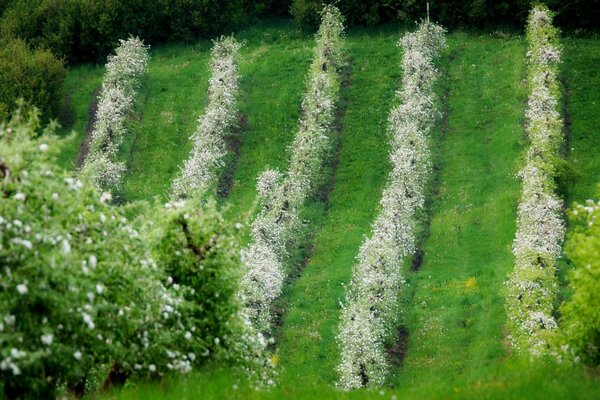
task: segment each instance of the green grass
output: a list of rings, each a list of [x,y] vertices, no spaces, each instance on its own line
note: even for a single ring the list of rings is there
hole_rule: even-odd
[[[241,32],[238,37],[247,42],[242,53],[240,91],[240,111],[247,120],[247,126],[240,136],[241,146],[240,155],[233,179],[233,184],[228,200],[230,207],[227,213],[231,218],[246,219],[246,213],[252,211],[256,196],[256,182],[259,175],[265,168],[276,168],[282,171],[286,170],[290,154],[288,149],[297,131],[301,101],[305,86],[305,79],[311,58],[314,43],[312,38],[300,35],[294,31],[290,25],[272,27],[256,27],[248,31]]]
[[[112,392],[100,398],[125,400],[192,399],[196,398],[209,399],[385,399],[429,399],[433,400],[466,399],[537,399],[541,400],[554,399],[593,399],[598,397],[598,380],[582,369],[551,366],[522,364],[515,363],[498,370],[485,379],[470,381],[463,380],[432,385],[407,386],[394,389],[386,388],[379,390],[359,390],[345,393],[330,386],[315,386],[304,381],[296,382],[283,381],[276,389],[265,391],[257,391],[240,382],[225,369],[215,368],[191,374],[190,376],[167,379],[159,383],[127,388],[119,392]]]
[[[513,266],[511,247],[515,231],[516,209],[521,187],[515,177],[522,151],[525,90],[523,85],[525,45],[522,39],[497,39],[486,36],[455,34],[449,40],[451,62],[448,67],[448,98],[447,133],[439,139],[440,176],[439,193],[433,200],[430,234],[424,245],[424,262],[420,270],[410,277],[405,300],[407,309],[406,324],[410,333],[408,355],[396,381],[399,385],[441,384],[456,379],[476,379],[484,374],[488,366],[501,362],[506,353],[503,328],[505,322],[503,285]]]
[[[517,364],[511,359],[505,345],[503,284],[514,263],[511,251],[520,186],[516,176],[526,141],[523,126],[525,102],[525,43],[521,37],[502,38],[476,34],[452,33],[442,69],[446,76],[440,89],[448,109],[445,122],[440,125],[433,142],[439,185],[431,202],[430,232],[423,244],[425,256],[420,272],[407,273],[408,283],[401,294],[403,322],[410,332],[407,356],[402,366],[394,369],[383,399],[394,394],[403,398],[589,398],[600,396],[598,380],[582,370],[552,366]],[[311,255],[297,279],[285,287],[283,324],[279,336],[278,358],[281,369],[278,389],[261,394],[236,382],[227,369],[212,368],[165,382],[122,392],[118,398],[215,398],[383,398],[377,391],[338,392],[334,387],[339,350],[335,341],[339,320],[340,305],[360,243],[369,232],[389,169],[386,121],[400,77],[400,50],[395,46],[402,28],[389,26],[378,29],[358,30],[348,33],[350,85],[341,92],[346,109],[340,132],[340,149],[327,204],[315,202],[309,204]],[[247,123],[240,134],[240,154],[228,200],[227,218],[247,222],[255,210],[256,178],[267,166],[286,170],[290,153],[288,147],[296,133],[302,95],[313,45],[312,37],[298,32],[289,22],[270,22],[240,31],[235,36],[247,42],[241,52],[240,109]],[[153,48],[148,77],[143,83],[137,107],[138,114],[121,154],[129,169],[125,182],[125,200],[167,198],[169,187],[191,147],[189,139],[205,106],[211,41],[205,40],[193,45],[172,45]],[[568,202],[592,197],[600,177],[599,134],[600,76],[596,73],[600,54],[600,42],[566,38],[564,55],[571,133],[569,159],[580,176],[570,189]],[[101,85],[102,66],[80,66],[71,69],[64,88],[71,97],[74,123],[63,130],[78,132],[60,157],[61,165],[72,169],[84,134],[92,91]]]
[[[58,160],[60,165],[66,169],[75,169],[81,145],[85,137],[85,133],[88,122],[88,117],[90,105],[94,91],[101,87],[104,70],[101,66],[89,65],[84,65],[69,69],[64,85],[65,100],[64,101],[68,116],[66,121],[61,122],[64,124],[62,131],[63,135],[71,134],[69,143],[67,143]]]
[[[598,195],[598,184],[600,184],[600,124],[600,75],[597,70],[600,63],[600,48],[598,40],[582,39],[566,39],[562,42],[564,46],[563,57],[563,73],[567,88],[567,107],[570,118],[570,144],[569,159],[577,175],[575,183],[569,190],[567,201],[569,207],[573,201],[582,202]]]
[[[391,32],[352,35],[348,36],[350,60],[350,85],[345,91],[347,106],[341,134],[341,146],[337,168],[335,172],[333,189],[329,196],[329,211],[326,215],[321,228],[314,238],[314,253],[298,279],[284,294],[288,307],[284,314],[283,331],[279,356],[284,375],[283,380],[302,381],[310,385],[331,384],[335,379],[335,367],[337,363],[339,350],[334,340],[339,321],[339,302],[345,297],[343,284],[349,281],[352,265],[363,237],[368,232],[375,215],[384,182],[389,168],[386,123],[400,71],[400,51],[393,45],[398,39],[400,34],[395,31]]]
[[[158,48],[152,51],[148,72],[138,97],[138,119],[132,125],[131,131],[122,148],[121,155],[128,168],[128,173],[124,181],[124,198],[129,201],[148,199],[156,195],[166,200],[173,179],[188,156],[191,146],[189,138],[195,131],[198,118],[206,102],[209,75],[210,43],[200,42],[195,46],[171,46]]]

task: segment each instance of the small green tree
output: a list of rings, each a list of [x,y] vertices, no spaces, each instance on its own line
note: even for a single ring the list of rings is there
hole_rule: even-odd
[[[24,41],[17,39],[2,39],[0,43],[0,120],[4,120],[16,107],[16,101],[22,97],[27,105],[35,106],[41,110],[44,118],[48,119],[57,115],[61,99],[62,87],[66,74],[63,61],[59,60],[49,50],[31,50]]]
[[[578,204],[569,212],[572,230],[568,237],[566,249],[568,255],[575,265],[569,276],[569,281],[572,295],[561,307],[562,317],[560,327],[564,343],[571,354],[587,364],[596,365],[600,364],[600,201],[589,200],[584,204]]]

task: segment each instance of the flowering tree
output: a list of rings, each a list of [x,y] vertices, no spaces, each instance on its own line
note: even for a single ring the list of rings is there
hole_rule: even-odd
[[[525,166],[519,174],[523,184],[517,219],[517,230],[513,246],[515,266],[507,282],[506,306],[510,341],[517,353],[538,356],[550,353],[549,339],[557,327],[553,314],[558,288],[556,273],[556,260],[561,254],[561,245],[564,234],[564,225],[562,219],[562,202],[556,193],[554,160],[559,156],[559,149],[563,142],[562,129],[563,123],[558,110],[560,91],[557,79],[560,54],[556,28],[552,27],[552,13],[542,4],[533,8],[529,16],[527,29],[528,53],[528,85],[530,90],[526,112],[526,131],[530,140],[525,159]]]
[[[203,114],[200,118],[197,130],[191,138],[193,146],[190,156],[182,169],[180,176],[174,180],[172,187],[173,198],[185,198],[197,191],[212,193],[216,191],[221,170],[225,165],[226,147],[225,137],[232,134],[237,124],[238,112],[237,104],[238,82],[237,62],[238,52],[241,46],[233,37],[222,37],[215,41],[212,51],[211,68],[212,73],[209,84],[208,95],[208,104]]]
[[[390,155],[392,170],[380,203],[381,208],[373,226],[373,235],[362,243],[351,281],[346,293],[346,303],[342,309],[341,330],[338,336],[338,342],[341,349],[341,362],[337,369],[340,376],[339,385],[346,390],[369,386],[383,385],[388,368],[384,343],[390,338],[394,325],[393,317],[398,291],[403,281],[400,269],[404,259],[415,252],[417,217],[425,202],[425,191],[429,178],[431,166],[428,138],[439,112],[435,106],[434,84],[438,75],[434,62],[445,45],[444,29],[437,25],[423,22],[415,32],[406,34],[400,43],[404,51],[402,59],[403,78],[401,90],[397,94],[400,105],[391,111],[388,124],[392,139],[392,149]]]
[[[101,195],[86,182],[71,178],[55,166],[54,159],[59,150],[59,142],[48,133],[36,138],[36,117],[26,120],[19,114],[7,125],[0,127],[0,162],[4,179],[0,183],[5,198],[0,204],[0,257],[2,268],[0,272],[0,373],[7,395],[50,396],[59,382],[75,389],[81,386],[91,366],[120,360],[125,369],[141,361],[139,351],[144,348],[144,342],[151,342],[162,333],[163,323],[157,316],[178,303],[178,296],[162,285],[158,271],[138,230],[126,219],[121,211],[106,204],[111,196]]]
[[[239,253],[234,227],[224,221],[212,202],[200,209],[190,202],[180,205],[148,207],[144,225],[126,218],[126,209],[109,205],[110,193],[100,193],[83,175],[81,180],[72,178],[56,166],[55,159],[61,147],[50,128],[40,135],[38,117],[26,118],[18,112],[13,120],[0,127],[0,189],[4,196],[0,204],[0,375],[6,397],[55,398],[57,387],[64,386],[78,395],[91,384],[90,373],[95,370],[110,370],[110,377],[142,379],[156,377],[173,372],[186,373],[215,356],[231,359],[249,369],[264,360],[254,356],[267,346],[259,336],[248,337],[241,316],[245,312],[237,297]]]
[[[127,40],[120,40],[120,45],[116,50],[115,55],[109,55],[97,110],[88,153],[82,171],[93,183],[97,187],[106,191],[113,190],[121,185],[125,166],[117,160],[118,150],[127,132],[127,120],[132,111],[136,91],[141,77],[146,71],[149,58],[147,46],[138,38],[131,38]]]
[[[261,210],[252,225],[250,246],[241,253],[245,270],[240,294],[247,308],[248,317],[258,332],[266,332],[270,331],[271,309],[273,301],[280,296],[285,276],[284,263],[290,247],[294,245],[299,225],[299,215],[305,202],[314,192],[320,170],[331,146],[331,138],[336,107],[339,95],[340,77],[340,69],[343,63],[343,27],[342,16],[335,6],[324,6],[322,13],[322,22],[316,37],[316,45],[308,76],[307,88],[302,103],[302,113],[297,134],[290,148],[291,152],[290,166],[286,174],[271,170],[264,171],[258,179],[258,190],[262,205]]]

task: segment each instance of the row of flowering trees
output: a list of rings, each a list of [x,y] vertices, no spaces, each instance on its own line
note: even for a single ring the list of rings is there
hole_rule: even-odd
[[[245,269],[240,295],[247,308],[248,316],[256,330],[269,333],[273,301],[280,296],[286,274],[285,263],[288,251],[297,239],[301,211],[305,202],[314,192],[323,163],[331,147],[331,138],[340,88],[340,70],[343,62],[342,45],[343,24],[342,16],[335,6],[325,6],[322,12],[322,21],[316,37],[316,46],[308,77],[307,87],[302,104],[302,113],[297,134],[291,148],[291,160],[286,174],[273,170],[265,170],[258,179],[258,191],[261,202],[261,210],[252,224],[251,233],[251,243],[242,253],[242,259]]]
[[[125,165],[117,160],[119,148],[127,132],[127,123],[133,111],[134,99],[140,83],[140,79],[146,72],[149,59],[148,48],[139,38],[131,38],[127,40],[120,40],[120,45],[116,50],[115,54],[109,56],[95,118],[88,153],[82,171],[93,182],[95,186],[105,191],[109,192],[119,188],[122,182]]]
[[[404,73],[401,90],[396,93],[400,104],[390,112],[388,128],[392,138],[390,158],[393,167],[381,200],[381,209],[373,225],[373,235],[362,243],[350,285],[347,289],[346,298],[341,317],[341,330],[338,336],[338,342],[341,349],[341,361],[337,369],[339,374],[339,385],[346,390],[367,386],[383,385],[388,367],[385,345],[394,329],[394,313],[399,288],[403,282],[401,267],[403,261],[414,253],[416,245],[416,231],[419,213],[423,210],[431,166],[428,138],[438,115],[434,85],[439,73],[433,63],[445,46],[444,30],[436,24],[423,22],[415,32],[405,34],[400,43],[403,49],[402,68]]]
[[[173,198],[183,198],[190,197],[195,191],[214,193],[217,188],[220,172],[224,166],[227,153],[225,138],[232,134],[237,125],[238,113],[237,101],[238,87],[238,69],[237,62],[240,45],[233,37],[222,37],[214,42],[210,66],[211,70],[211,75],[208,92],[208,105],[199,120],[197,131],[192,135],[193,147],[191,153],[182,170],[180,176],[175,179],[172,185]]]
[[[526,131],[530,140],[525,159],[525,165],[519,174],[522,181],[522,192],[518,211],[516,236],[513,245],[515,266],[507,282],[506,306],[510,341],[518,354],[537,356],[547,354],[550,347],[550,339],[557,327],[553,313],[558,292],[558,282],[556,274],[556,261],[560,254],[565,229],[562,217],[562,202],[556,193],[557,188],[555,181],[556,170],[555,161],[560,155],[560,149],[563,144],[562,128],[563,124],[559,111],[560,88],[557,77],[559,71],[560,53],[557,29],[552,26],[552,13],[542,4],[533,8],[529,16],[527,30],[528,54],[528,81],[529,93],[526,112]]]

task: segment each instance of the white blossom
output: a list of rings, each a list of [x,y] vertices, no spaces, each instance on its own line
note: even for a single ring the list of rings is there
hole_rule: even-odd
[[[300,223],[300,213],[305,202],[315,191],[316,180],[331,146],[331,137],[339,93],[340,69],[343,63],[342,46],[343,25],[340,11],[333,6],[325,6],[322,13],[322,22],[316,37],[316,44],[307,81],[307,86],[302,103],[302,112],[297,133],[290,148],[291,156],[288,170],[285,174],[274,170],[266,170],[260,176],[257,183],[257,188],[262,204],[262,209],[251,225],[251,244],[241,253],[245,272],[241,284],[240,296],[246,307],[245,316],[256,332],[267,332],[271,329],[272,304],[280,296],[286,275],[284,268],[289,246],[293,245]]]
[[[18,284],[16,287],[17,290],[19,294],[24,295],[28,293],[28,289],[27,285],[23,283],[24,284]]]
[[[40,339],[43,344],[47,345],[51,345],[53,342],[53,335],[51,334],[43,334],[45,335],[41,335]]]
[[[84,322],[88,327],[91,330],[95,328],[95,326],[94,322],[92,318],[89,314],[85,313],[82,313],[82,317]]]

